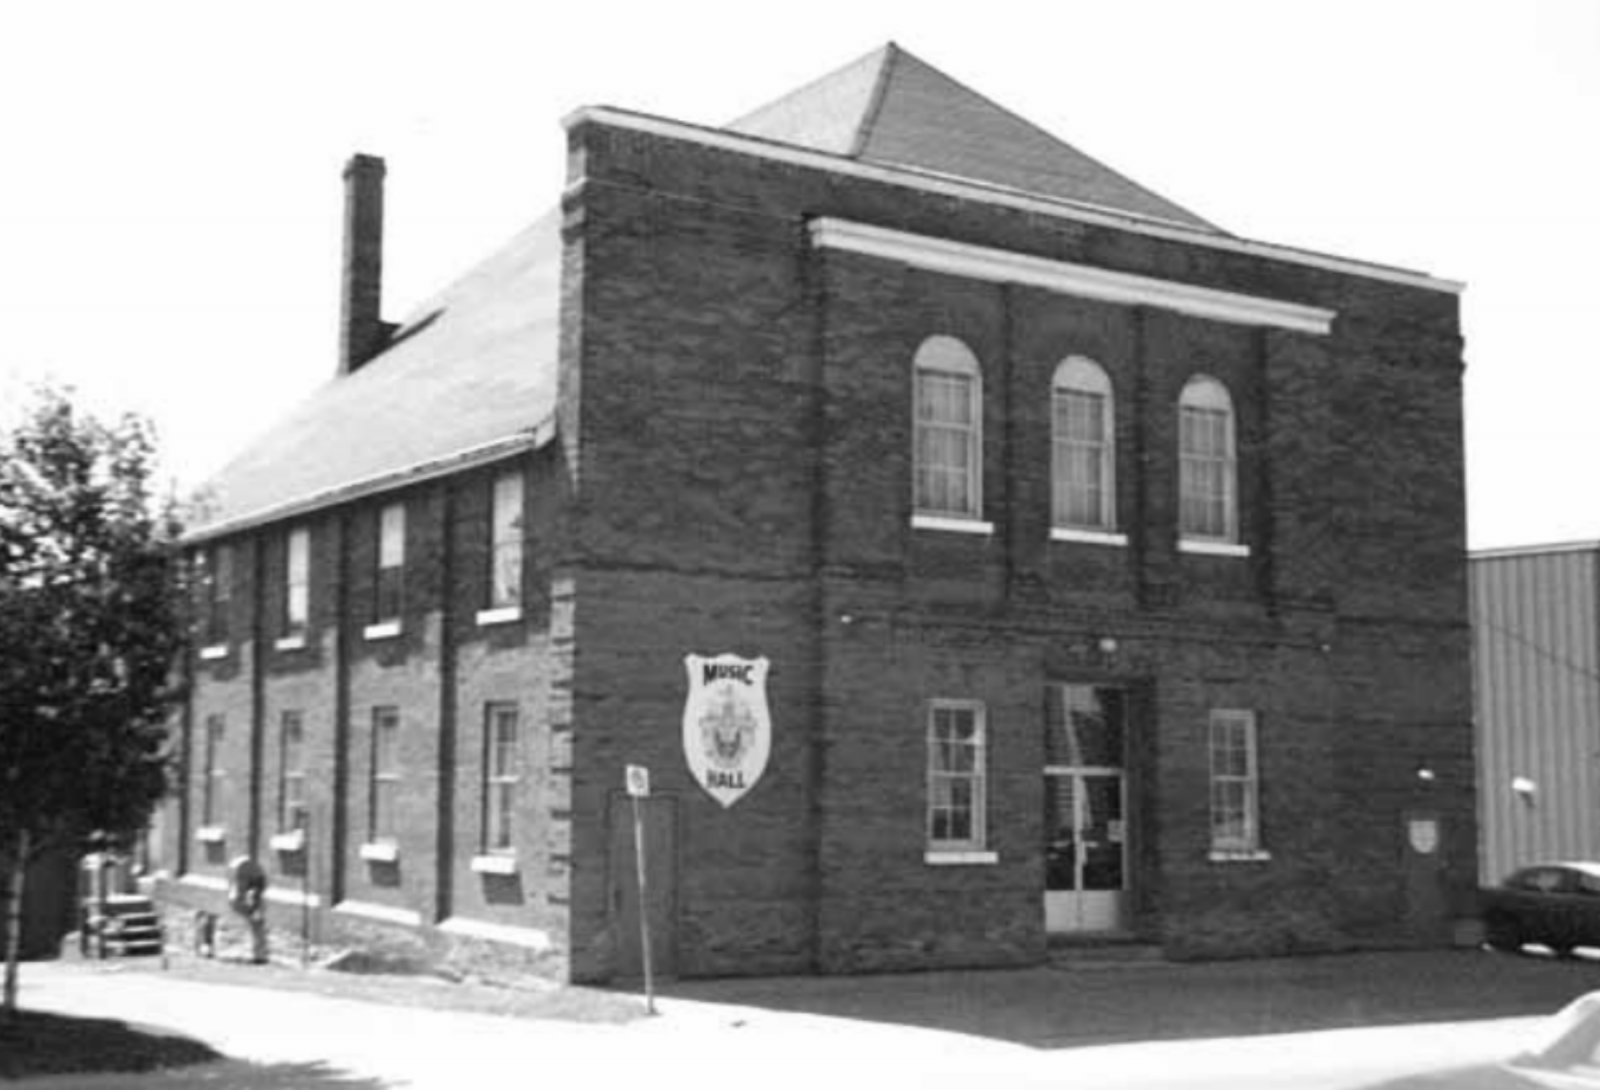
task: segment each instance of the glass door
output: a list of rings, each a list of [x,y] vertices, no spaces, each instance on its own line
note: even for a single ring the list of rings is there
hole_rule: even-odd
[[[1128,888],[1127,861],[1126,784],[1124,765],[1127,699],[1122,689],[1087,686],[1052,686],[1047,701],[1047,732],[1044,803],[1046,929],[1052,933],[1115,931],[1124,925],[1124,903]]]

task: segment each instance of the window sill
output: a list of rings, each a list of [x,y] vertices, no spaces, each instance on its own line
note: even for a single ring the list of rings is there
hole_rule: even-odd
[[[522,609],[518,606],[507,606],[477,611],[475,620],[477,625],[482,626],[510,623],[520,621],[522,617]]]
[[[913,514],[911,522],[913,529],[930,530],[993,536],[994,531],[993,522],[978,519],[927,514]]]
[[[1220,863],[1253,862],[1266,862],[1272,859],[1270,852],[1258,849],[1214,849],[1209,852],[1208,858],[1211,862]]]
[[[989,865],[998,864],[998,853],[990,850],[969,850],[931,849],[924,852],[924,863],[933,866]]]
[[[282,853],[295,853],[305,850],[305,836],[303,830],[295,830],[288,832],[279,833],[270,837],[269,843],[272,850]]]
[[[230,650],[227,644],[217,644],[200,648],[198,654],[199,659],[203,661],[213,661],[225,659],[229,656]]]
[[[399,859],[399,847],[395,842],[381,841],[363,843],[359,848],[360,858],[367,862],[382,863],[396,863]]]
[[[1124,547],[1128,545],[1128,538],[1126,534],[1106,531],[1100,531],[1070,528],[1054,527],[1049,534],[1052,541],[1103,545]]]
[[[513,854],[478,854],[471,859],[471,869],[476,873],[507,876],[517,874],[519,870],[517,857]]]
[[[1243,558],[1251,555],[1250,547],[1244,544],[1216,541],[1209,541],[1190,539],[1179,539],[1178,550],[1183,553]]]
[[[274,641],[274,649],[280,651],[300,650],[306,648],[306,639],[304,635],[292,635],[279,638]]]
[[[362,633],[364,640],[371,641],[392,638],[399,636],[403,630],[400,620],[391,620],[367,625],[363,628]]]
[[[226,840],[226,827],[219,825],[198,826],[195,833],[195,840],[204,843],[220,843]]]

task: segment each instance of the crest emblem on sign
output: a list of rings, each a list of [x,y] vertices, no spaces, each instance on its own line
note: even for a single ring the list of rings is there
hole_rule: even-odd
[[[683,718],[683,739],[686,761],[697,782],[726,809],[757,783],[766,767],[770,750],[771,723],[766,696],[766,680],[770,662],[764,657],[749,659],[730,654],[709,657],[691,654],[685,657],[689,683]]]

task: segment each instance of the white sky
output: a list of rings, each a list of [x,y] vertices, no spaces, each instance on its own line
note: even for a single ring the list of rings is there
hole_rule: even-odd
[[[1600,308],[1600,0],[989,0],[956,4],[909,0],[491,2],[140,0],[4,0],[0,35],[0,397],[13,400],[34,376],[70,382],[99,407],[153,416],[179,482],[193,485],[334,372],[343,162],[356,149],[388,159],[385,317],[397,318],[556,202],[564,172],[561,118],[579,105],[605,103],[698,123],[720,124],[893,39],[936,67],[1182,205],[1242,236],[1414,268],[1466,282],[1468,496],[1472,547],[1600,538],[1597,340],[1591,327]]]

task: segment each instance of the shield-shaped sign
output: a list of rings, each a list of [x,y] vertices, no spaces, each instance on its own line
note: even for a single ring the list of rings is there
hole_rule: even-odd
[[[1431,854],[1437,850],[1439,841],[1439,829],[1438,820],[1430,818],[1410,818],[1408,822],[1408,839],[1413,850],[1419,854],[1426,855]]]
[[[766,680],[770,662],[764,657],[749,659],[730,654],[709,657],[691,654],[685,658],[689,684],[683,718],[683,741],[687,764],[698,783],[726,809],[753,787],[765,770],[770,750],[771,723],[766,696]]]

